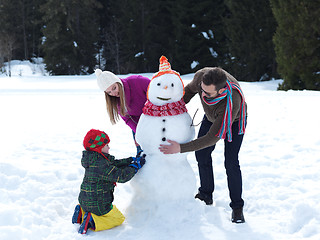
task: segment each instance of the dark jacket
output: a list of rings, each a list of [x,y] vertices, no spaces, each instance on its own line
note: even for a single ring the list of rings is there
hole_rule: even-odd
[[[116,160],[114,156],[105,153],[106,158],[100,153],[93,151],[83,151],[83,155],[81,161],[82,166],[85,168],[85,172],[78,199],[81,206],[85,212],[90,212],[100,216],[109,212],[112,208],[112,203],[114,199],[113,192],[114,192],[115,182],[123,183],[128,181],[136,174],[135,168],[127,166],[134,160],[130,157],[124,159]]]

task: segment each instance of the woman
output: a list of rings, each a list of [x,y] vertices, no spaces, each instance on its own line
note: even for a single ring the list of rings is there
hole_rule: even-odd
[[[140,75],[133,75],[126,78],[121,79],[111,72],[107,71],[103,71],[97,68],[95,71],[99,88],[105,93],[106,104],[109,117],[112,124],[116,124],[116,122],[120,119],[119,116],[123,119],[128,126],[132,129],[134,140],[137,124],[142,113],[142,110],[147,99],[146,95],[148,87],[150,80],[147,78]],[[140,146],[135,142],[137,149],[137,154],[141,150]]]

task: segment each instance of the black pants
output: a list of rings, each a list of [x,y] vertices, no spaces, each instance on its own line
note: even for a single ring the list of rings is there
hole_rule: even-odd
[[[230,207],[234,209],[238,208],[243,207],[244,203],[242,196],[242,179],[238,156],[241,146],[243,138],[243,135],[238,135],[239,127],[239,121],[233,123],[232,128],[232,142],[228,142],[226,138],[224,141],[224,153],[225,159],[224,163],[226,171],[228,184],[229,194],[231,200]],[[211,199],[214,189],[214,177],[213,170],[211,152],[215,149],[215,145],[195,152],[196,158],[198,164],[200,179],[200,186],[199,190],[201,194]],[[209,130],[212,124],[205,115],[199,130],[198,137],[205,135]]]

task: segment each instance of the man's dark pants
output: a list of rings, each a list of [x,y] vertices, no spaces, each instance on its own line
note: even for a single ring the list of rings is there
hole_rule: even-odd
[[[229,191],[229,195],[231,200],[230,207],[234,209],[243,207],[244,203],[242,196],[242,179],[238,156],[241,146],[243,138],[243,135],[238,135],[239,127],[239,121],[235,121],[232,126],[232,142],[228,142],[226,138],[224,142],[225,149],[224,147],[225,162],[224,162],[226,171]],[[196,157],[198,164],[200,179],[200,185],[199,192],[204,196],[211,199],[214,189],[214,179],[211,152],[215,149],[215,145],[195,152]],[[206,134],[209,130],[212,124],[205,116],[200,127],[198,135],[198,138]]]

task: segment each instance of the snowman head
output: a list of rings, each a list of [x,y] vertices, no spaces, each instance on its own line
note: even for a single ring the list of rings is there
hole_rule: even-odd
[[[175,71],[171,70],[171,66],[166,57],[162,56],[160,59],[159,73],[158,71],[152,78],[148,88],[147,96],[149,101],[155,105],[159,106],[174,102],[180,101],[184,94],[184,86],[181,78],[179,73]]]

